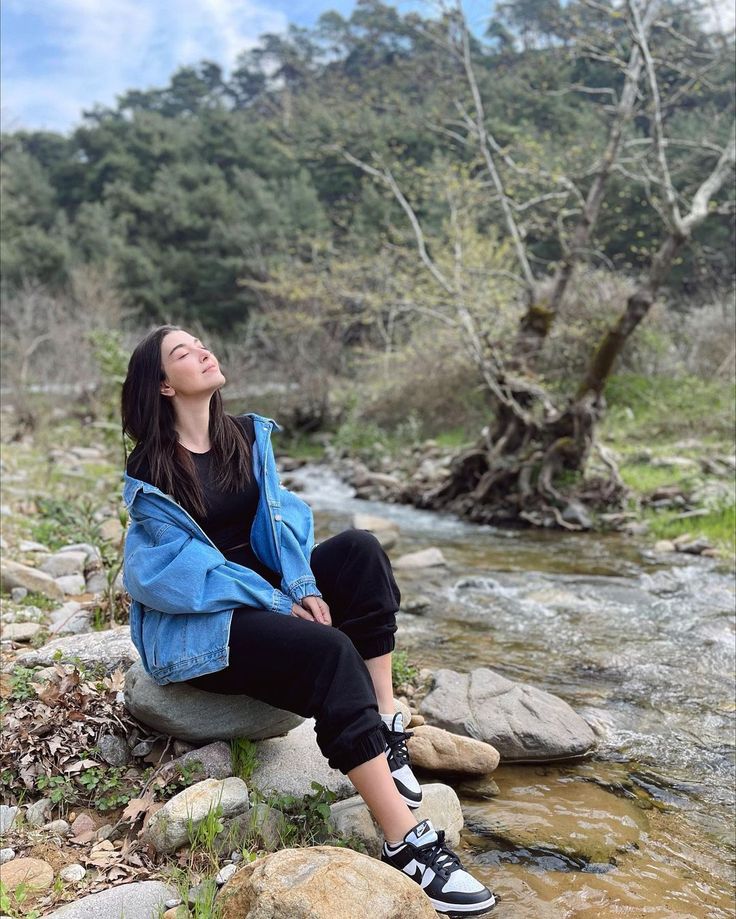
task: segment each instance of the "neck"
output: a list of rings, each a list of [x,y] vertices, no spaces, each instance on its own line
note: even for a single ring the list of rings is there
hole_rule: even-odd
[[[207,452],[211,447],[209,428],[210,395],[203,399],[183,399],[178,396],[174,398],[174,406],[176,418],[175,427],[180,442],[187,448],[196,452]]]

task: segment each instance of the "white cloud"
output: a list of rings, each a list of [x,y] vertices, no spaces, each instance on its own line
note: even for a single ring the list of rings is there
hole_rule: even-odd
[[[241,51],[254,46],[264,31],[283,32],[288,24],[287,15],[254,0],[148,0],[47,0],[32,7],[36,30],[23,33],[18,24],[28,5],[22,0],[5,0],[6,17],[14,16],[14,40],[4,55],[2,122],[10,131],[22,127],[67,130],[81,119],[82,110],[98,103],[114,105],[116,95],[134,87],[143,89],[166,84],[175,68],[208,58],[229,69]],[[31,60],[38,53],[38,64]]]

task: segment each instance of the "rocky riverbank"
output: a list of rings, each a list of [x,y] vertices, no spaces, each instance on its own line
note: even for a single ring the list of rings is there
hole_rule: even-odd
[[[120,567],[125,518],[116,511],[116,471],[108,449],[101,443],[53,449],[45,458],[28,443],[4,455],[1,633],[0,642],[4,744],[0,765],[3,905],[17,915],[42,914],[55,917],[117,916],[121,903],[138,917],[203,915],[240,916],[244,897],[264,902],[283,895],[283,880],[309,866],[312,874],[329,873],[332,901],[319,882],[298,892],[304,915],[345,917],[345,898],[357,874],[381,896],[380,917],[434,915],[421,889],[376,860],[383,839],[347,777],[329,768],[317,748],[312,723],[245,698],[217,697],[183,686],[158,687],[144,674],[128,633]],[[468,674],[424,671],[405,681],[396,703],[413,733],[409,747],[426,792],[417,819],[430,818],[458,846],[465,819],[456,789],[479,800],[498,793],[492,777],[502,749],[505,759],[553,759],[587,753],[596,743],[589,726],[560,699],[484,670]],[[439,550],[396,555],[396,570],[415,572],[443,563]],[[391,522],[356,516],[353,525],[374,531],[388,550],[399,535]]]

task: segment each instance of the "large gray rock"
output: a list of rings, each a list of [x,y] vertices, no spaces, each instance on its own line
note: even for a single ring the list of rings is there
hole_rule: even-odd
[[[238,738],[257,740],[274,737],[286,733],[304,720],[298,715],[278,709],[245,695],[225,695],[207,692],[183,683],[174,683],[159,687],[146,673],[141,663],[137,661],[125,675],[125,705],[136,719],[160,732],[180,739],[197,743]]]
[[[103,666],[108,674],[120,667],[124,670],[140,657],[130,638],[129,628],[125,625],[117,628],[80,635],[72,635],[52,640],[38,650],[25,653],[16,658],[16,663],[26,666],[49,666],[56,662],[59,651],[61,663],[75,663],[79,660],[85,667]]]
[[[419,569],[429,567],[442,566],[447,564],[446,560],[441,550],[435,547],[431,547],[426,549],[406,554],[401,556],[393,563],[393,567],[397,569],[406,570]]]
[[[457,794],[451,787],[441,783],[422,784],[423,800],[419,808],[413,810],[412,813],[417,822],[429,819],[436,830],[443,829],[449,846],[454,847],[458,846],[464,821],[462,810]],[[380,828],[373,819],[367,807],[358,795],[338,802],[330,806],[331,815],[330,822],[335,829],[346,836],[356,836],[365,845],[367,853],[379,858],[384,838]]]
[[[158,852],[167,853],[172,852],[183,845],[192,841],[189,834],[196,834],[197,829],[209,813],[218,809],[222,818],[232,817],[245,812],[249,806],[248,786],[238,777],[230,777],[223,780],[207,779],[185,789],[173,797],[160,809],[154,813],[145,830],[144,839],[152,844]]]
[[[347,777],[337,770],[331,769],[317,744],[314,729],[314,721],[310,719],[291,731],[287,736],[263,741],[257,747],[257,765],[249,784],[265,793],[272,792],[300,797],[313,792],[311,782],[317,782],[342,798],[355,794],[355,788]]]
[[[177,890],[159,881],[142,881],[117,886],[85,897],[73,903],[68,904],[46,915],[45,919],[122,919],[159,919],[163,911],[165,902],[177,896]]]
[[[595,746],[595,737],[589,725],[562,699],[526,684],[516,683],[486,668],[479,668],[466,675],[445,669],[435,672],[433,688],[420,705],[420,711],[430,723],[457,734],[473,737],[489,743],[499,751],[502,762],[524,762],[557,760],[585,754]]]
[[[4,558],[0,563],[0,582],[5,590],[9,591],[15,587],[24,587],[29,591],[37,592],[53,600],[64,600],[63,590],[49,574],[32,567]]]

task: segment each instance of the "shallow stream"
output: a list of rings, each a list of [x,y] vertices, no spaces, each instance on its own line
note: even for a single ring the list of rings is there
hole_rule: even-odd
[[[611,917],[734,917],[735,648],[733,574],[715,560],[683,555],[653,556],[647,542],[629,537],[498,530],[408,507],[361,501],[325,467],[305,467],[290,475],[291,485],[314,507],[318,540],[347,528],[354,513],[369,513],[395,520],[401,536],[390,557],[430,546],[441,548],[448,566],[396,575],[405,600],[425,597],[429,606],[421,615],[399,612],[398,646],[422,667],[446,667],[465,672],[481,665],[560,695],[588,720],[600,737],[595,755],[577,763],[500,767],[495,775],[501,795],[487,800],[461,798],[465,815],[462,859],[498,894],[497,919],[607,919]]]

